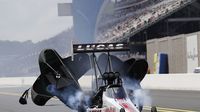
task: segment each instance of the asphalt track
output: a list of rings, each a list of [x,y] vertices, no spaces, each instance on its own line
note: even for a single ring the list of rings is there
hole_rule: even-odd
[[[152,100],[152,105],[154,105],[158,107],[158,111],[161,112],[200,112],[200,92],[190,91],[179,91],[161,90],[149,90],[148,93]],[[18,100],[21,94],[27,87],[0,87],[0,112],[74,112],[62,104],[63,103],[56,99],[54,99],[50,100],[47,104],[47,105],[42,107],[34,105],[29,97],[28,101],[28,105],[20,105],[18,102]],[[144,108],[144,112],[148,112],[150,110],[150,106],[145,106]]]
[[[149,90],[148,94],[151,96],[152,104],[153,106],[157,106],[159,112],[200,112],[200,91],[181,91],[163,90]],[[145,107],[146,110],[149,110],[149,106]]]

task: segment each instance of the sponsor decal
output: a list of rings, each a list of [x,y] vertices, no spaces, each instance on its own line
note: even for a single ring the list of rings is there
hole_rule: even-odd
[[[134,108],[128,103],[130,102],[128,102],[124,99],[116,99],[116,100],[119,104],[121,106],[127,111],[125,112],[135,112]]]
[[[128,45],[129,44],[121,43],[98,43],[96,44],[77,44],[73,45],[73,49],[74,53],[89,52],[99,52],[114,51],[127,51],[129,50]]]

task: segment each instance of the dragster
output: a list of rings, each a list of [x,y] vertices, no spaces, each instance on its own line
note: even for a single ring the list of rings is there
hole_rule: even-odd
[[[148,68],[148,63],[143,59],[137,60],[133,58],[123,61],[116,56],[111,54],[113,52],[129,52],[129,45],[125,43],[95,43],[93,44],[73,44],[73,55],[66,58],[62,58],[55,50],[51,49],[46,49],[42,51],[39,56],[39,66],[41,74],[34,83],[32,87],[25,91],[18,101],[22,104],[27,104],[28,92],[31,89],[31,96],[32,100],[36,105],[40,106],[44,106],[48,100],[49,100],[53,97],[56,97],[72,110],[76,110],[79,112],[141,112],[143,108],[143,102],[141,98],[139,103],[135,102],[136,97],[133,92],[141,88],[140,83],[146,75]],[[78,81],[82,76],[86,75],[87,72],[93,69],[93,76],[92,87],[91,91],[85,91],[80,85]],[[153,107],[151,112],[157,112],[156,107]],[[128,82],[129,87],[125,86]]]

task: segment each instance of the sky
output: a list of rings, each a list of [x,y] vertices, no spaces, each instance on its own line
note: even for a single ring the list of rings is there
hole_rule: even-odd
[[[57,8],[57,4],[60,3],[65,3],[72,2],[72,0],[0,0],[0,40],[22,41],[32,40],[33,42],[37,42],[52,37],[69,28],[73,26],[73,22],[72,17],[59,17],[58,15]]]

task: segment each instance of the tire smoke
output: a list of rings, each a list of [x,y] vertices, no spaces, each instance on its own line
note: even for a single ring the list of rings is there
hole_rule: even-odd
[[[47,91],[58,98],[67,106],[74,110],[79,110],[81,109],[86,110],[86,106],[87,108],[90,104],[90,96],[85,94],[81,90],[74,88],[76,87],[70,86],[60,89],[57,89],[55,85],[50,85],[47,87]]]
[[[151,106],[152,102],[152,100],[150,96],[147,94],[150,93],[146,90],[143,90],[141,87],[140,82],[136,80],[128,78],[124,78],[123,83],[124,81],[123,85],[126,90],[128,95],[132,102],[138,106],[141,106],[146,105]]]

